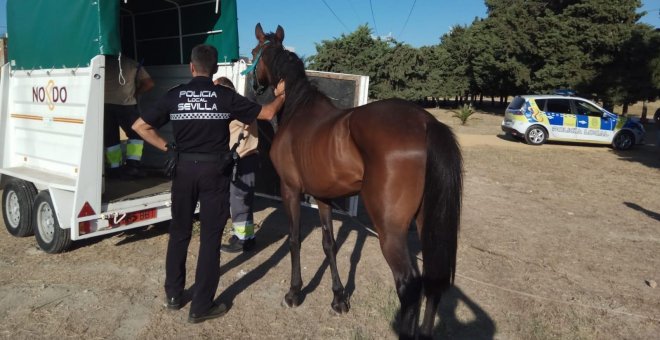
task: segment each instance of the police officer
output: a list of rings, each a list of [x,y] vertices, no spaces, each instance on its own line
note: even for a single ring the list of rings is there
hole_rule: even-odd
[[[173,88],[153,107],[145,112],[132,127],[147,142],[178,160],[172,182],[172,219],[169,229],[169,239],[166,258],[166,278],[165,282],[166,304],[169,309],[179,309],[181,305],[181,296],[185,286],[185,270],[187,251],[191,237],[193,217],[197,201],[201,202],[199,216],[201,224],[199,256],[196,269],[194,291],[188,321],[195,323],[222,316],[228,308],[223,304],[215,304],[214,299],[219,281],[220,238],[229,215],[229,171],[219,169],[221,155],[229,152],[229,121],[236,119],[244,123],[250,123],[257,119],[271,120],[284,103],[284,83],[280,82],[274,92],[275,99],[263,107],[224,87],[214,85],[211,76],[217,71],[217,49],[208,45],[198,45],[192,49],[190,67],[193,78],[189,83]],[[168,121],[172,122],[175,144],[169,144],[156,130]]]

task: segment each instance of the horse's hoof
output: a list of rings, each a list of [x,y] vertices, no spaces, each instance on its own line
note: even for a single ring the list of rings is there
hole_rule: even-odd
[[[338,303],[334,303],[331,305],[332,309],[335,313],[339,315],[347,313],[349,311],[350,307],[347,302],[342,302]]]
[[[336,294],[334,299],[331,305],[332,309],[338,314],[344,314],[348,312],[350,308],[350,302],[349,297],[343,294]]]
[[[296,307],[300,305],[300,300],[299,296],[295,294],[287,293],[284,298],[282,302],[282,305],[286,307],[291,308]]]

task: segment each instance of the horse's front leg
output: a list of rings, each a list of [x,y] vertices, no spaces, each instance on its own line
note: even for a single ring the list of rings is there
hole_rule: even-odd
[[[285,295],[283,303],[290,307],[294,307],[299,306],[302,300],[301,295],[302,284],[300,260],[300,191],[287,186],[282,181],[281,188],[281,195],[283,204],[290,221],[289,229],[289,244],[291,260],[291,272],[290,291]]]
[[[322,224],[322,243],[325,255],[330,265],[332,280],[332,288],[334,296],[331,306],[334,311],[339,314],[348,312],[350,305],[349,300],[344,291],[344,287],[341,281],[338,271],[336,261],[337,246],[335,241],[331,213],[330,202],[322,202],[317,199],[319,210],[320,219]]]

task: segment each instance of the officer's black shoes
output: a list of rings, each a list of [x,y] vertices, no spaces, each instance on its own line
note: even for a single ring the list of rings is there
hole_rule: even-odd
[[[243,240],[239,239],[235,234],[229,239],[228,244],[221,246],[221,251],[228,253],[232,253],[245,252],[250,251],[254,249],[256,244],[256,240],[254,237],[249,239]]]
[[[220,317],[226,314],[227,310],[227,306],[221,303],[219,304],[214,304],[209,310],[204,313],[199,315],[194,313],[190,313],[188,319],[188,323],[199,323],[208,320]]]
[[[178,310],[181,308],[182,304],[182,299],[180,295],[179,296],[167,297],[166,300],[165,307],[166,305],[167,309],[174,310]]]

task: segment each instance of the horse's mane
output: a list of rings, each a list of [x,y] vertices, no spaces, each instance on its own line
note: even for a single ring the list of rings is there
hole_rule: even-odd
[[[269,62],[269,69],[275,82],[280,79],[284,79],[286,87],[286,97],[282,119],[284,121],[299,109],[304,107],[319,98],[330,102],[329,98],[324,94],[318,90],[316,86],[310,82],[305,72],[304,64],[300,58],[293,52],[286,50],[280,45],[276,45],[267,50],[268,56],[264,55],[264,61]]]

